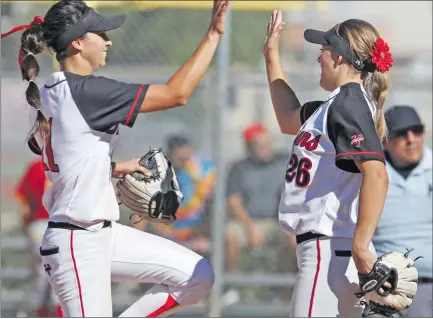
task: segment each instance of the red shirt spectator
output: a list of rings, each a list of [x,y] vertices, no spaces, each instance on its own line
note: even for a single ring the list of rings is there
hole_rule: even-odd
[[[41,158],[39,158],[29,164],[16,189],[16,194],[18,198],[23,205],[28,207],[28,216],[25,217],[27,223],[37,220],[44,219],[48,219],[49,215],[42,202],[42,198],[45,190],[48,187],[49,183],[45,173],[44,165]]]

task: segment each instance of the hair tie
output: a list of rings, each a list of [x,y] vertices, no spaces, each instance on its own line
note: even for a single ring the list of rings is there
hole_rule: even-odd
[[[25,58],[27,55],[21,48],[19,51],[18,63],[21,70],[22,68],[22,63]]]
[[[43,23],[44,22],[44,18],[39,16],[35,16],[33,20],[30,24],[32,26],[39,25]]]
[[[25,25],[21,25],[13,28],[9,31],[1,34],[1,39],[2,39],[12,34],[21,30],[27,29],[34,26],[39,25],[44,22],[44,18],[43,18],[39,16],[35,16],[33,20],[30,24]]]
[[[45,119],[48,120],[49,116],[48,118],[44,112],[43,112],[41,108],[37,108],[37,112],[40,112]]]
[[[371,57],[370,57],[364,60],[364,66],[362,70],[360,71],[371,73],[375,72],[377,69],[377,67],[375,63],[373,63]]]
[[[38,25],[39,26],[44,22],[44,18],[43,18],[39,16],[35,16],[33,20],[30,24],[24,25],[22,25],[15,27],[9,31],[1,34],[1,39],[2,39],[12,34],[21,30],[27,29],[34,26]],[[28,54],[34,55],[30,52],[24,52],[21,48],[19,52],[18,63],[21,70],[22,66],[22,62]]]
[[[22,63],[26,57],[30,55],[33,56],[35,55],[31,52],[25,52],[21,49],[20,48],[18,60],[18,65],[19,63],[20,68],[22,68]]]

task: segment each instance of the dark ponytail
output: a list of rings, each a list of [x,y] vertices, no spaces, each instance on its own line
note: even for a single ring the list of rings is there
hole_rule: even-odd
[[[36,16],[30,24],[17,26],[5,33],[1,33],[1,39],[2,39],[18,31],[25,30],[22,35],[21,40],[21,45],[19,53],[19,63],[22,76],[22,79],[28,81],[29,85],[26,91],[26,98],[28,103],[37,110],[37,118],[34,126],[29,134],[29,138],[33,137],[35,133],[39,132],[42,138],[49,136],[50,132],[50,126],[48,120],[44,115],[41,109],[41,98],[39,90],[35,80],[41,70],[35,56],[43,51],[47,48],[56,53],[56,58],[60,62],[68,56],[67,50],[57,51],[55,44],[57,39],[67,30],[83,17],[86,12],[88,7],[83,0],[62,0],[53,5],[48,11],[44,18]]]
[[[43,114],[41,110],[41,101],[40,92],[35,80],[39,73],[40,69],[38,62],[35,56],[43,51],[47,47],[47,43],[44,37],[43,30],[40,25],[36,25],[29,28],[22,34],[21,41],[20,56],[21,54],[22,59],[20,59],[21,72],[23,80],[29,81],[29,85],[26,91],[26,99],[29,104],[38,110],[36,122],[31,133],[39,132],[42,137],[50,135],[50,127],[48,121]]]

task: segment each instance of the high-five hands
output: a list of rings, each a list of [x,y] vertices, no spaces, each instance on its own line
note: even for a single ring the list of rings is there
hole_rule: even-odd
[[[280,34],[283,29],[285,24],[282,19],[282,10],[273,10],[272,14],[270,18],[270,22],[267,25],[267,34],[264,45],[263,49],[263,53],[265,57],[269,57],[269,56],[274,54],[278,55]]]
[[[208,31],[215,32],[221,37],[224,35],[225,19],[227,10],[230,4],[230,1],[216,0],[214,0],[211,18],[211,23]]]

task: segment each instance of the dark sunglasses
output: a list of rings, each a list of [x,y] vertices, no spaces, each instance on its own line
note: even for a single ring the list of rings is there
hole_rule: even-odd
[[[408,136],[409,131],[410,131],[415,135],[419,135],[424,133],[424,127],[422,126],[413,126],[415,127],[411,127],[400,130],[397,131],[392,134],[392,137],[396,138],[397,137],[403,137],[407,138]]]

